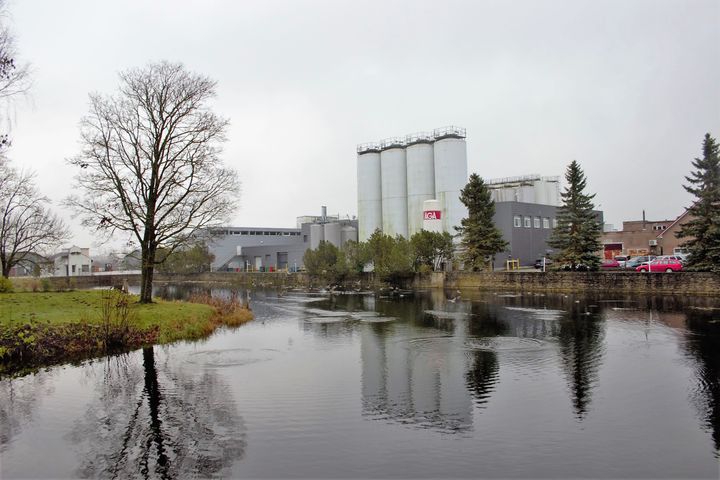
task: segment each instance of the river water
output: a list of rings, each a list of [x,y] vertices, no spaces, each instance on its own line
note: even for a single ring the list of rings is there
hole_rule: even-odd
[[[72,366],[55,367],[14,380],[0,380],[0,478],[115,477],[183,478],[188,477],[376,477],[387,478],[466,477],[719,478],[720,437],[720,302],[702,298],[602,297],[527,294],[427,292],[405,297],[306,294],[298,292],[255,291],[248,294],[257,319],[235,330],[222,330],[203,341],[147,349]],[[176,289],[165,289],[164,296],[183,294]]]

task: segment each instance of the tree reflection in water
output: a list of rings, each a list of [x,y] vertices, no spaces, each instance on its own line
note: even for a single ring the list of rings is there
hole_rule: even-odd
[[[142,351],[142,365],[132,364],[127,356],[109,359],[102,379],[98,384],[98,397],[91,404],[84,418],[76,422],[69,437],[79,448],[82,461],[77,473],[80,477],[143,478],[158,477],[162,478],[203,477],[223,475],[233,462],[243,457],[246,445],[244,424],[232,399],[232,395],[215,370],[207,369],[197,372],[189,371],[184,364],[181,369],[167,362],[157,364],[153,346]]]
[[[698,385],[696,389],[692,392],[694,403],[699,406],[700,414],[706,427],[712,434],[716,456],[720,456],[720,313],[716,310],[691,309],[687,311],[686,321],[688,332],[685,348],[695,361],[696,365]]]
[[[30,423],[40,401],[49,396],[54,389],[51,382],[46,381],[53,374],[46,372],[42,372],[16,379],[6,379],[0,380],[0,454],[4,451],[6,447],[22,430],[24,426]]]
[[[566,316],[561,320],[558,337],[563,365],[571,394],[573,406],[577,418],[582,421],[587,413],[593,389],[597,380],[604,352],[604,326],[600,319],[600,315],[595,311],[588,311],[586,303],[575,303],[570,308]]]

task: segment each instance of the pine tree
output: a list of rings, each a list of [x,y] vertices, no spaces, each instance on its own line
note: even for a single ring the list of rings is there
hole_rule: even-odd
[[[495,211],[495,204],[491,197],[490,191],[483,181],[477,174],[473,173],[470,177],[468,184],[461,191],[460,200],[468,208],[468,217],[461,220],[461,226],[455,228],[461,234],[461,245],[463,250],[461,257],[468,269],[475,271],[487,268],[497,253],[504,251],[508,244],[502,237],[502,233],[494,225],[493,218]]]
[[[695,196],[695,201],[688,211],[691,220],[681,226],[678,237],[689,238],[683,246],[688,249],[689,255],[687,266],[689,270],[720,272],[720,163],[719,148],[716,140],[707,133],[703,143],[703,159],[695,158],[691,165],[696,169],[686,179],[689,184],[684,189]]]
[[[593,199],[596,195],[584,193],[586,185],[586,178],[577,161],[574,160],[568,167],[565,176],[567,184],[565,191],[561,193],[563,204],[557,211],[557,226],[554,230],[548,243],[552,247],[557,250],[554,258],[558,266],[569,265],[574,271],[578,265],[583,265],[592,270],[598,269],[600,262],[598,254],[602,247],[600,241],[601,225],[593,211],[594,209]]]

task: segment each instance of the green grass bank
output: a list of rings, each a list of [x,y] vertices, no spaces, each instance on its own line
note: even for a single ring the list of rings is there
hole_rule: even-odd
[[[187,302],[156,300],[156,303],[144,305],[136,303],[138,297],[107,290],[88,290],[90,291],[0,293],[0,376],[30,371],[48,365],[126,351],[148,345],[168,343],[180,340],[194,340],[207,336],[220,326],[236,326],[252,319],[252,312],[234,299],[222,300],[205,297],[195,297]]]

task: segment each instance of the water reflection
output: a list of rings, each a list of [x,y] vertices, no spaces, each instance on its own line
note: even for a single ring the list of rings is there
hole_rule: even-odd
[[[597,310],[589,311],[586,304],[573,304],[568,313],[560,322],[559,340],[562,360],[571,395],[572,402],[577,418],[581,420],[585,418],[591,399],[592,392],[597,382],[598,374],[602,361],[604,349],[603,350],[604,327]]]
[[[687,351],[696,360],[696,368],[697,386],[692,392],[695,402],[700,408],[700,413],[706,427],[712,434],[716,455],[720,455],[720,315],[720,310],[693,308],[687,311],[687,323],[688,333],[685,344]]]
[[[450,336],[442,335],[442,331],[422,331],[422,336],[416,337],[417,332],[412,326],[396,324],[374,324],[364,326],[361,332],[362,390],[363,414],[371,418],[395,422],[454,433],[466,430],[472,426],[472,405],[467,391],[464,387],[465,357]],[[406,341],[397,341],[396,334],[404,330]]]
[[[74,443],[82,460],[76,474],[85,478],[109,477],[116,478],[143,477],[174,478],[188,476],[206,477],[223,474],[237,460],[243,457],[246,444],[244,422],[238,414],[229,389],[213,369],[195,371],[161,357],[159,362],[154,347],[142,349],[142,363],[129,356],[121,356],[107,362],[103,373],[96,383],[97,394],[82,419],[77,420],[68,438]]]
[[[35,411],[38,407],[40,402],[47,396],[51,395],[54,389],[52,382],[48,381],[47,374],[36,374],[13,380],[0,380],[0,453],[2,453],[15,437],[21,434],[24,427],[31,423]]]

